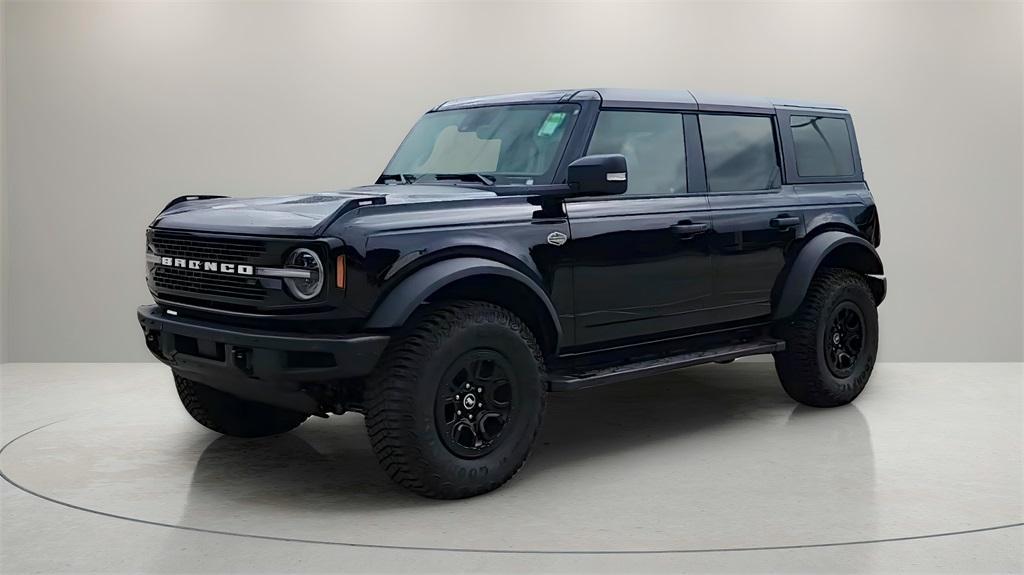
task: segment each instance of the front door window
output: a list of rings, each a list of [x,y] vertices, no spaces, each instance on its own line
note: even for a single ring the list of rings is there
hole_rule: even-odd
[[[605,111],[600,114],[587,154],[622,154],[627,159],[628,179],[627,194],[645,196],[686,194],[686,163],[682,115],[677,113],[637,112],[629,111]]]

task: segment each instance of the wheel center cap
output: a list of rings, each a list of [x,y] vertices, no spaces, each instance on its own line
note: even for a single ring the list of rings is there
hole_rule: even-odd
[[[840,341],[840,335],[839,333],[835,333],[832,338],[834,343],[838,344]]]
[[[477,401],[474,394],[466,394],[463,400],[463,406],[468,410],[473,408],[477,403]]]

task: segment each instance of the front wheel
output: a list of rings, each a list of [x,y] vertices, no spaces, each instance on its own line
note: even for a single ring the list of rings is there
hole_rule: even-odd
[[[815,276],[799,309],[779,330],[787,345],[786,350],[775,354],[776,371],[787,394],[797,402],[816,407],[832,407],[847,404],[859,395],[868,382],[875,362],[879,337],[877,310],[873,295],[865,280],[861,275],[846,269],[825,269]]]
[[[380,366],[367,383],[366,425],[372,446],[384,470],[399,484],[424,496],[442,499],[464,498],[491,491],[506,482],[522,467],[539,428],[544,408],[545,378],[544,361],[532,333],[519,318],[506,309],[487,303],[463,301],[442,304],[426,311],[389,348]]]
[[[180,399],[187,412],[199,423],[211,430],[226,435],[238,437],[262,437],[284,433],[298,426],[307,419],[308,415],[257,402],[247,401],[174,373],[175,385]]]

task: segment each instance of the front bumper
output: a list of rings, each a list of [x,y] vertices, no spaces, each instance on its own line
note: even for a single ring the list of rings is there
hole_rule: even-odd
[[[389,341],[388,336],[360,334],[345,335],[283,334],[226,326],[207,321],[170,315],[159,305],[145,305],[138,308],[138,319],[145,335],[147,347],[155,357],[186,377],[240,397],[311,413],[319,413],[320,407],[308,392],[308,384],[325,383],[368,375],[373,370]]]

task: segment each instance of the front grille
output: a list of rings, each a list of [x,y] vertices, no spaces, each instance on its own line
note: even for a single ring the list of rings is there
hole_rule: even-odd
[[[219,307],[221,302],[251,305],[264,304],[268,298],[268,290],[259,278],[211,271],[153,265],[151,269],[150,285],[155,292],[171,298],[188,296],[204,302],[204,306]],[[274,266],[280,263],[280,245],[273,251],[266,240],[232,237],[223,237],[157,230],[151,230],[148,237],[149,248],[156,256],[225,263]]]
[[[259,280],[255,278],[185,269],[157,266],[153,272],[153,279],[155,287],[159,290],[169,290],[209,296],[217,296],[254,301],[262,301],[267,295],[266,289],[261,286]]]
[[[147,278],[148,286],[158,303],[167,303],[235,314],[290,314],[307,313],[312,307],[325,305],[326,294],[302,303],[293,297],[280,278],[247,274],[262,268],[282,268],[290,252],[301,247],[315,250],[325,262],[329,252],[320,239],[262,237],[159,229],[149,228],[147,232],[148,251]],[[223,273],[220,264],[234,264],[237,272],[243,266],[251,266],[253,270],[241,273]],[[176,261],[168,265],[161,264],[161,258],[184,259],[190,263],[184,264]],[[219,265],[207,267],[211,263]]]
[[[156,255],[190,259],[207,260],[234,263],[254,263],[264,256],[267,250],[266,241],[232,238],[199,238],[158,231],[154,231],[149,240],[151,248]]]

